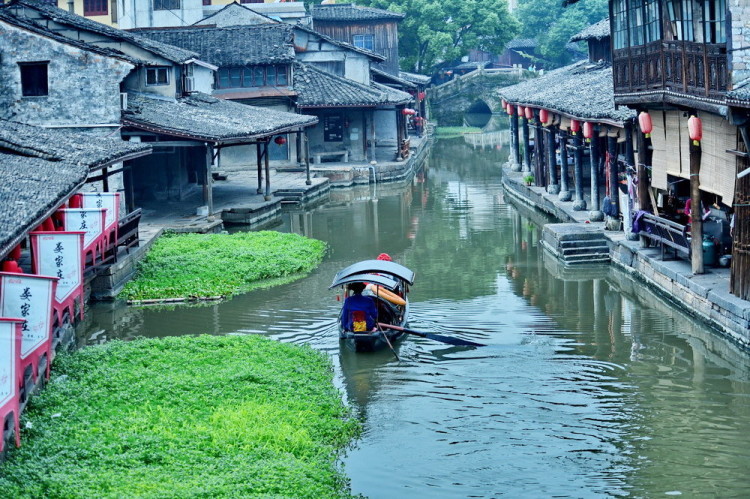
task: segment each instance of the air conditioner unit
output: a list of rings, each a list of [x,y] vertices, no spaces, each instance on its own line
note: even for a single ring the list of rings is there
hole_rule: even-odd
[[[184,82],[184,92],[186,93],[190,93],[195,92],[195,86],[194,77],[185,77]]]
[[[120,103],[122,111],[127,109],[128,101],[128,94],[124,92],[120,92]]]

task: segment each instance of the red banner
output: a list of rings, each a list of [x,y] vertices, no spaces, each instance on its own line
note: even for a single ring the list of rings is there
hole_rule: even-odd
[[[22,375],[20,356],[23,319],[0,317],[0,430],[4,429],[6,421],[9,415],[13,415],[16,446],[20,446],[20,405],[18,385],[17,380],[21,379]],[[5,438],[0,432],[0,452],[4,449]]]
[[[23,319],[20,355],[21,362],[20,369],[22,376],[28,366],[32,366],[32,376],[35,383],[38,378],[39,361],[46,355],[47,360],[46,374],[48,378],[52,355],[51,351],[53,306],[57,277],[0,272],[0,317],[18,317]],[[24,381],[22,377],[18,381],[20,387]]]
[[[84,263],[82,259],[85,232],[31,232],[30,235],[33,257],[32,263],[35,274],[53,276],[58,278],[53,306],[55,311],[58,326],[63,325],[65,312],[67,312],[71,324],[75,322],[75,306],[78,301],[80,320],[83,320],[84,306],[83,300],[84,290],[84,281],[83,277]]]

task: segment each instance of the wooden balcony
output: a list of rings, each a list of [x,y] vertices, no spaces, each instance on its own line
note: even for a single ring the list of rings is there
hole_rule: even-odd
[[[646,45],[615,50],[613,65],[615,99],[617,103],[643,102],[645,97],[639,98],[637,94],[651,94],[665,92],[681,96],[722,101],[728,85],[728,58],[725,44],[707,44],[679,41],[658,41]]]

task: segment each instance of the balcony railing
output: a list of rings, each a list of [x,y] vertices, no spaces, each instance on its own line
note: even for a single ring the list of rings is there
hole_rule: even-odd
[[[715,99],[722,99],[727,90],[728,78],[726,44],[708,44],[680,41],[658,41],[647,45],[615,50],[613,65],[615,95],[664,90],[692,96]]]

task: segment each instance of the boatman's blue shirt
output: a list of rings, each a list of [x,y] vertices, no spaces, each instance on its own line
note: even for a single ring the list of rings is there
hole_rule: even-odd
[[[366,296],[359,294],[355,294],[348,297],[345,301],[342,311],[342,324],[345,331],[353,331],[352,311],[363,311],[365,314],[366,326],[368,331],[374,329],[377,316],[377,309],[374,301],[372,297]]]

